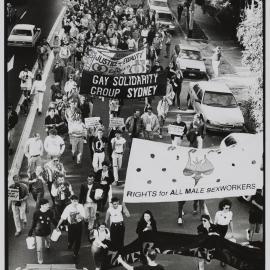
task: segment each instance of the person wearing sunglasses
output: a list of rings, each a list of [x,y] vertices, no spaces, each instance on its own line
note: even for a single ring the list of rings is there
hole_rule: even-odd
[[[197,227],[197,231],[199,235],[203,235],[202,234],[211,236],[212,235],[217,235],[219,236],[218,230],[217,226],[210,221],[210,216],[205,214],[204,213],[201,217],[201,224]],[[204,270],[205,259],[199,257],[198,270]]]

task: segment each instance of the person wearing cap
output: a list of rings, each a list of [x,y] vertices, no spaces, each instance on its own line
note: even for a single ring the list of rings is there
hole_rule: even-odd
[[[32,81],[34,77],[32,72],[28,70],[28,69],[27,65],[25,65],[23,70],[19,73],[19,78],[21,81],[20,86],[23,93],[25,97],[30,97],[30,93],[32,86]]]
[[[85,216],[85,222],[89,231],[89,239],[91,240],[93,237],[93,232],[94,224],[96,219],[97,207],[97,201],[93,193],[94,193],[93,184],[94,186],[95,175],[94,173],[90,173],[87,178],[87,181],[81,184],[80,191],[79,199],[79,203],[80,203],[84,206],[86,218]]]
[[[57,131],[56,129],[52,129],[49,131],[49,135],[45,138],[44,143],[44,148],[47,153],[48,157],[48,158],[59,157],[62,155],[65,149],[65,143],[63,139],[58,135],[57,136]]]
[[[15,127],[18,121],[18,115],[16,111],[14,110],[13,109],[12,105],[9,105],[8,108],[8,140],[9,154],[12,154],[13,152],[13,141],[15,129]]]
[[[67,220],[68,222],[68,249],[72,249],[73,246],[73,251],[74,259],[77,261],[81,244],[82,231],[83,223],[82,223],[85,218],[85,211],[83,205],[78,203],[78,198],[75,194],[70,197],[71,202],[64,210],[58,223],[56,228],[59,230],[59,228],[64,221]]]
[[[16,237],[20,235],[23,228],[26,226],[27,222],[26,210],[27,204],[27,200],[29,196],[29,191],[27,187],[24,183],[22,183],[20,178],[19,175],[15,175],[14,174],[13,179],[14,184],[10,185],[9,188],[14,190],[15,189],[17,190],[19,194],[18,198],[14,199],[11,200],[11,207],[16,230],[15,235]]]
[[[95,172],[99,171],[98,170],[102,169],[102,163],[105,159],[105,147],[107,142],[108,142],[107,138],[103,136],[103,131],[102,129],[98,129],[97,131],[97,135],[95,137],[92,142],[93,156],[92,164]]]
[[[141,117],[143,121],[143,126],[144,138],[146,139],[153,140],[154,136],[154,132],[155,134],[159,129],[160,127],[159,122],[157,117],[152,111],[152,107],[148,107],[147,110]]]
[[[43,151],[44,149],[42,140],[40,138],[40,134],[38,133],[34,133],[32,137],[27,140],[24,149],[24,153],[28,160],[28,171],[27,171],[29,176],[36,171],[36,167],[41,165],[41,156],[43,155]]]
[[[98,206],[97,210],[102,213],[104,210],[105,205],[109,197],[109,201],[111,200],[112,196],[112,190],[111,185],[114,181],[114,178],[113,173],[109,167],[109,166],[108,162],[104,161],[102,163],[102,169],[101,169],[96,172],[94,185],[93,188],[94,192],[97,189],[101,189],[102,191],[97,201]]]
[[[45,175],[44,177],[47,183],[48,189],[52,199],[54,205],[54,197],[51,193],[52,185],[58,178],[59,174],[60,176],[64,175],[65,177],[66,172],[63,164],[60,162],[58,157],[54,157],[53,159],[48,162],[44,165]]]
[[[164,270],[164,267],[156,262],[155,260],[157,256],[157,251],[156,253],[155,249],[148,249],[145,255],[146,256],[147,264],[145,265],[135,266],[131,266],[122,259],[121,255],[119,255],[118,259],[118,263],[120,263],[125,269],[130,270]]]
[[[46,249],[49,249],[50,247],[51,242],[50,237],[51,231],[51,227],[52,223],[56,228],[57,224],[57,223],[54,217],[53,213],[50,209],[49,202],[47,199],[42,198],[40,201],[40,208],[34,212],[32,221],[32,225],[29,231],[28,235],[29,237],[34,235],[35,237],[36,244],[37,258],[39,264],[43,264],[43,260],[44,244]]]
[[[122,132],[120,130],[116,130],[115,133],[115,137],[111,139],[112,151],[112,157],[113,171],[115,183],[118,184],[119,178],[119,177],[118,173],[122,166],[123,152],[124,154],[126,141],[122,136]]]
[[[219,73],[219,69],[220,61],[222,55],[221,53],[221,49],[218,45],[214,50],[214,52],[212,56],[212,67],[214,72],[214,76],[217,77],[218,77]]]
[[[70,202],[70,198],[74,193],[71,184],[67,181],[65,179],[64,175],[59,174],[57,178],[53,183],[51,189],[51,194],[54,198],[55,208],[55,215],[57,220],[60,220],[61,215],[63,212],[65,208]]]
[[[39,116],[42,112],[42,105],[43,101],[44,93],[46,89],[46,85],[44,81],[42,80],[42,76],[39,74],[37,74],[36,77],[36,79],[33,84],[31,91],[31,95],[35,95],[35,101],[37,109]]]

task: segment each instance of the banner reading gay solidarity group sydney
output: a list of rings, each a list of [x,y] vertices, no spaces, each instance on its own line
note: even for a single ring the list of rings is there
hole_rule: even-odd
[[[261,163],[255,160],[253,155],[248,155],[241,151],[232,153],[231,149],[220,150],[206,149],[197,149],[186,147],[178,147],[173,150],[167,144],[137,139],[133,139],[129,160],[124,191],[124,201],[128,203],[158,202],[179,201],[229,197],[248,195],[254,195],[257,188],[262,188],[263,182],[263,174],[260,169]]]
[[[153,96],[160,96],[165,95],[166,91],[166,74],[164,73],[157,74],[157,73],[132,74],[126,75],[103,75],[103,74],[86,71],[84,70],[82,75],[80,91],[83,94],[89,94],[95,96],[100,96],[112,98],[125,98],[130,99],[146,97]]]
[[[142,73],[146,73],[146,49],[131,54],[118,60],[115,60],[111,57],[93,48],[90,52],[89,57],[84,60],[84,70],[89,71],[99,72],[105,74],[123,74]]]

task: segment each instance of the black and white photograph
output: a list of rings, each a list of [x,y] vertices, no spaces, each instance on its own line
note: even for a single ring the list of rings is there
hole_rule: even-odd
[[[3,18],[0,31],[2,36],[1,102],[2,126],[1,169],[2,173],[1,248],[3,259],[0,269],[17,270],[250,270],[266,270],[270,268],[268,241],[269,236],[268,207],[269,186],[267,177],[267,111],[267,78],[268,73],[266,43],[267,22],[266,17],[269,2],[261,0],[4,0],[1,4]]]

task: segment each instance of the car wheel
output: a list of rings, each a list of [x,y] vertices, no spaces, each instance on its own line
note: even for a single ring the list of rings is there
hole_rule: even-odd
[[[190,96],[188,93],[187,99],[187,103],[188,109],[193,109],[193,107],[191,101]]]

